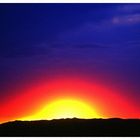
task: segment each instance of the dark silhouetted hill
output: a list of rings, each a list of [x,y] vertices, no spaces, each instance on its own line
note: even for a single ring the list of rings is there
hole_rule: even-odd
[[[0,125],[0,136],[23,136],[21,137],[28,136],[51,136],[55,137],[57,136],[64,137],[62,136],[69,137],[67,136],[75,137],[79,136],[84,137],[88,136],[92,137],[97,136],[140,136],[140,119],[120,119],[116,118],[112,119],[80,119],[74,118],[72,119],[63,119],[47,121],[48,120],[32,121],[16,121],[4,123]]]

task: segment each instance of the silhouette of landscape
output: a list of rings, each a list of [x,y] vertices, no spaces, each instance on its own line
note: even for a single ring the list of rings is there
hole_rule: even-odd
[[[24,137],[31,137],[29,136],[36,137],[44,137],[42,136],[51,137],[79,137],[95,137],[93,136],[100,137],[105,137],[103,136],[111,137],[109,136],[115,137],[119,136],[124,137],[131,136],[135,137],[140,136],[140,119],[122,119],[118,118],[104,119],[83,119],[73,118],[71,119],[61,119],[47,120],[27,121],[19,121],[7,122],[0,125],[0,136],[4,136],[17,137],[19,136]]]

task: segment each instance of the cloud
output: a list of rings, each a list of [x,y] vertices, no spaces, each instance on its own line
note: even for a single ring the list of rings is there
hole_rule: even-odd
[[[99,44],[95,43],[91,43],[93,44],[85,44],[75,45],[76,48],[80,48],[82,49],[86,48],[84,49],[91,48],[91,49],[94,48],[92,49],[101,48],[106,48],[110,47],[102,44],[97,43]]]
[[[122,5],[118,7],[118,11],[124,12],[128,13],[137,12],[139,11],[140,13],[140,4],[125,4],[127,5]]]
[[[114,25],[114,28],[117,24],[117,26],[120,25],[120,26],[124,24],[128,25],[132,25],[135,24],[140,23],[140,4],[121,4],[117,5],[117,6],[107,10],[105,14],[105,16],[106,18],[102,18],[104,19],[99,23],[98,22],[98,26],[102,27],[101,28],[105,26],[106,27],[113,27]],[[108,17],[106,17],[106,15],[107,13]]]
[[[40,45],[42,46],[9,46],[2,49],[1,48],[0,56],[3,57],[30,57],[34,56],[47,55],[49,54],[51,50],[50,49],[48,46],[44,46]]]
[[[140,14],[132,14],[134,15],[129,15],[123,16],[113,17],[112,19],[112,23],[115,24],[135,24],[140,23]]]

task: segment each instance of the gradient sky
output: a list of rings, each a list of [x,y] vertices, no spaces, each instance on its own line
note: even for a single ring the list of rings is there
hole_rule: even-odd
[[[138,109],[135,110],[140,110],[140,52],[140,4],[0,4],[0,81],[0,105],[4,106],[8,105],[10,101],[19,96],[25,91],[44,84],[51,80],[61,79],[63,76],[66,80],[70,77],[84,79],[89,79],[93,82],[108,89],[113,89],[114,92],[120,91],[121,96],[130,99],[133,105]],[[0,111],[4,118],[5,113],[1,107]],[[140,111],[132,117],[140,117]],[[42,96],[39,92],[37,96]],[[90,96],[94,99],[94,94]]]

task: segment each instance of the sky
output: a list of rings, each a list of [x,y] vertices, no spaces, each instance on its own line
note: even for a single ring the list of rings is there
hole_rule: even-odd
[[[106,109],[99,109],[102,115],[108,117],[115,117],[136,118],[140,117],[140,100],[140,75],[139,77],[140,66],[140,4],[106,4],[44,4],[0,4],[0,5],[0,86],[0,103],[1,107],[0,111],[1,121],[6,120],[6,121],[27,115],[38,107],[43,102],[48,102],[49,98],[61,97],[60,93],[47,92],[46,86],[48,90],[50,85],[57,90],[59,86],[63,88],[66,81],[67,82],[69,90],[75,86],[76,91],[81,89],[79,84],[84,85],[82,89],[86,91],[92,88],[89,94],[85,93],[75,93],[78,97],[83,99],[87,97],[88,102],[96,102],[101,106]],[[107,106],[105,105],[106,101],[111,103]],[[99,94],[92,92],[91,91],[99,91]],[[112,105],[112,109],[108,108]],[[112,111],[116,109],[116,113]],[[125,103],[130,104],[125,106]],[[97,97],[96,101],[93,99]]]

